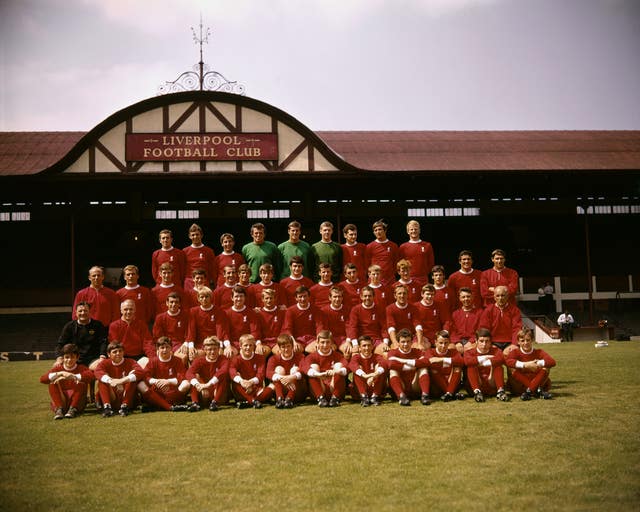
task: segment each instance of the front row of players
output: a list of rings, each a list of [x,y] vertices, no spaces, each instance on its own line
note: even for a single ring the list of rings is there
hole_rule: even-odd
[[[415,341],[409,329],[402,329],[397,334],[398,346],[388,352],[387,358],[375,353],[372,337],[364,335],[358,339],[359,350],[347,361],[336,348],[330,331],[321,331],[316,338],[317,350],[307,356],[294,350],[294,339],[284,333],[277,338],[279,353],[268,358],[256,352],[256,341],[250,333],[241,336],[239,353],[230,359],[226,357],[217,338],[211,335],[203,342],[204,354],[195,359],[187,370],[181,359],[173,354],[170,338],[162,337],[156,342],[157,355],[143,368],[133,359],[125,358],[122,344],[116,340],[108,345],[108,358],[100,360],[94,371],[78,362],[78,350],[75,344],[65,344],[61,361],[39,379],[48,387],[55,419],[74,418],[84,410],[88,390],[96,379],[103,417],[112,417],[117,409],[119,415],[126,416],[142,401],[142,410],[188,411],[195,412],[205,408],[215,411],[228,402],[230,392],[238,408],[259,408],[274,397],[277,409],[290,409],[310,395],[322,407],[338,407],[348,393],[363,406],[379,406],[388,391],[403,406],[411,405],[411,399],[419,399],[423,405],[429,405],[434,397],[445,402],[464,399],[463,387],[478,402],[483,402],[486,396],[494,396],[501,401],[508,401],[505,384],[525,402],[534,396],[551,399],[549,371],[557,363],[542,349],[534,349],[531,330],[523,329],[517,335],[518,345],[505,356],[493,343],[488,329],[479,329],[476,333],[477,343],[462,355],[450,341],[448,331],[438,331],[433,347],[425,351],[415,347]],[[502,365],[507,365],[508,377],[506,383]]]

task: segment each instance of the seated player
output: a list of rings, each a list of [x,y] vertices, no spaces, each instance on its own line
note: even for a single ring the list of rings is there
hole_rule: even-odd
[[[262,317],[253,309],[246,306],[246,289],[239,285],[236,285],[233,290],[232,301],[233,299],[233,305],[225,310],[228,321],[228,336],[232,346],[235,356],[239,348],[240,339],[243,334],[251,334],[256,341],[256,352],[267,357],[271,351],[269,345],[262,343],[263,330],[262,325]]]
[[[79,363],[92,369],[96,367],[100,360],[107,357],[107,338],[108,332],[106,327],[98,320],[91,318],[90,313],[91,305],[86,302],[79,302],[75,307],[76,315],[76,319],[69,322],[64,326],[60,335],[56,348],[57,359],[56,364],[62,363],[62,348],[69,343],[75,344],[79,351]]]
[[[494,292],[494,303],[487,306],[483,311],[480,317],[478,326],[490,330],[492,336],[493,344],[497,346],[505,352],[505,358],[509,351],[517,346],[517,334],[522,327],[522,322],[521,313],[518,307],[514,304],[509,302],[509,293],[506,286],[496,286]]]
[[[352,343],[352,352],[357,351],[357,340],[359,336],[366,335],[370,336],[374,343],[376,354],[384,354],[390,350],[390,342],[387,329],[386,320],[386,312],[383,305],[374,302],[374,291],[368,286],[364,286],[361,291],[361,303],[351,309],[346,328],[347,336],[346,342]],[[346,353],[346,348],[342,348]]]
[[[374,291],[376,302],[386,306],[392,303],[394,299],[393,294],[393,289],[390,284],[386,286],[381,280],[381,269],[379,265],[372,265],[368,267],[368,281],[367,285]]]
[[[88,387],[94,380],[93,372],[87,367],[78,363],[79,353],[77,346],[73,344],[66,344],[62,349],[62,362],[54,365],[48,372],[41,376],[40,382],[48,385],[48,391],[52,402],[51,406],[54,411],[54,420],[60,420],[64,418],[72,419],[82,413],[85,407]]]
[[[304,359],[303,370],[307,375],[311,394],[317,400],[319,407],[338,407],[344,398],[346,390],[347,363],[340,353],[333,349],[333,341],[331,333],[327,329],[318,333],[316,344],[317,348],[316,352],[310,354]]]
[[[302,286],[296,290],[295,296],[297,304],[290,307],[286,310],[284,323],[282,332],[291,335],[294,339],[296,353],[303,350],[308,353],[315,351],[316,347],[315,342],[318,332],[324,329],[325,320],[324,315],[320,309],[310,303],[309,296],[309,291],[306,287]]]
[[[346,327],[351,308],[346,306],[343,302],[344,290],[339,286],[333,286],[330,291],[330,304],[321,308],[324,315],[326,330],[330,331],[335,345],[342,353],[347,360],[351,357],[352,350],[353,346],[351,342],[347,342]]]
[[[407,259],[402,259],[397,262],[396,267],[397,272],[400,277],[399,280],[394,283],[392,287],[394,288],[400,285],[406,286],[409,294],[408,301],[412,303],[418,302],[421,298],[421,290],[423,285],[417,280],[412,278],[410,273],[411,269],[411,264]]]
[[[147,358],[153,357],[155,353],[152,336],[145,322],[137,318],[135,301],[129,299],[124,301],[121,305],[121,318],[111,323],[109,327],[108,336],[109,342],[118,341],[123,344],[125,357],[136,359],[140,365],[144,368],[148,360]]]
[[[293,408],[295,404],[303,402],[307,394],[307,388],[300,369],[304,358],[303,352],[294,352],[294,341],[292,336],[288,334],[280,334],[277,339],[277,344],[279,348],[279,352],[268,359],[266,374],[271,381],[270,387],[274,389],[276,400],[275,407],[278,409],[289,409]]]
[[[387,357],[389,370],[389,384],[393,393],[401,406],[411,406],[410,398],[419,398],[422,404],[426,406],[431,404],[429,393],[430,382],[428,370],[423,362],[424,366],[420,366],[418,362],[423,355],[423,351],[417,348],[412,348],[413,334],[407,329],[402,329],[397,333],[398,343],[398,348],[390,350]]]
[[[504,389],[504,376],[503,369],[504,359],[502,351],[497,347],[492,345],[491,331],[480,327],[476,333],[476,346],[464,352],[464,360],[467,371],[467,385],[476,402],[485,402],[485,396],[495,396],[500,401],[508,401],[509,398]]]
[[[276,294],[275,290],[269,289],[265,289],[262,293],[262,298],[263,306],[256,311],[261,317],[263,334],[262,345],[267,346],[273,354],[277,354],[279,349],[276,341],[278,336],[282,331],[284,323],[284,319],[286,312],[277,307],[275,300]]]
[[[358,340],[358,352],[351,357],[348,367],[353,374],[353,382],[351,394],[354,399],[360,398],[361,404],[364,408],[370,405],[379,406],[386,392],[387,382],[387,362],[384,357],[378,354],[374,354],[373,340],[368,336],[360,336]]]
[[[214,336],[208,336],[203,342],[204,355],[195,359],[187,371],[186,377],[192,386],[190,391],[192,403],[189,407],[189,412],[196,412],[203,408],[208,408],[212,412],[218,411],[221,404],[226,403],[229,383],[229,359],[220,353],[220,341]]]
[[[154,300],[150,289],[139,284],[139,270],[137,266],[133,265],[128,265],[123,268],[123,275],[125,282],[125,286],[119,289],[116,293],[120,303],[128,299],[133,299],[136,303],[136,310],[138,313],[138,317],[147,323],[151,323],[155,317]]]
[[[191,355],[191,360],[195,359],[195,349],[193,343],[186,342],[187,333],[189,322],[189,309],[182,309],[180,295],[176,293],[170,293],[167,298],[167,311],[158,315],[155,320],[152,333],[153,339],[157,339],[163,336],[170,337],[172,344],[172,349],[175,355],[181,358],[184,364],[187,365]]]
[[[445,402],[457,399],[462,401],[465,397],[464,393],[458,392],[461,381],[464,364],[463,356],[451,345],[449,333],[443,330],[438,332],[435,339],[434,346],[427,350],[422,358],[428,362],[430,381],[430,396],[435,398],[439,397]]]
[[[238,409],[242,409],[252,407],[256,409],[262,408],[264,402],[270,399],[273,393],[273,389],[264,385],[265,372],[266,370],[265,357],[255,352],[256,341],[251,334],[245,334],[240,337],[240,349],[238,354],[231,360],[229,368],[229,374],[231,381],[231,388],[236,401],[236,405]]]
[[[333,277],[333,272],[330,263],[320,263],[319,266],[318,274],[320,278],[319,282],[310,288],[310,299],[313,304],[320,309],[329,303],[329,295],[331,287],[334,286]]]
[[[459,301],[462,306],[453,312],[450,323],[451,333],[451,342],[455,344],[458,351],[462,354],[464,351],[468,343],[471,344],[475,343],[475,333],[479,325],[482,309],[474,305],[473,293],[470,288],[462,287],[459,292]]]
[[[521,401],[530,401],[533,395],[546,400],[551,399],[552,395],[548,391],[552,385],[549,377],[550,369],[556,365],[556,361],[547,353],[541,349],[533,349],[533,334],[530,329],[524,328],[517,333],[518,347],[512,350],[506,357],[506,366],[512,370],[508,380],[512,392],[520,394]]]
[[[298,287],[303,286],[310,288],[315,284],[310,278],[303,275],[304,269],[305,271],[303,256],[294,256],[290,258],[289,264],[290,274],[278,283],[284,288],[287,293],[287,305],[291,306],[296,303],[295,296],[295,292]]]
[[[94,372],[98,385],[98,391],[103,405],[102,416],[106,418],[114,415],[116,410],[120,416],[126,417],[137,407],[137,382],[144,379],[145,373],[135,360],[124,357],[124,347],[120,342],[114,341],[107,346],[108,358],[101,360]]]
[[[156,341],[157,355],[150,360],[145,369],[145,379],[140,381],[137,386],[144,402],[143,412],[151,410],[160,410],[176,412],[187,411],[189,407],[185,405],[186,398],[190,385],[185,376],[186,370],[180,358],[173,356],[171,340],[166,337],[161,337]]]

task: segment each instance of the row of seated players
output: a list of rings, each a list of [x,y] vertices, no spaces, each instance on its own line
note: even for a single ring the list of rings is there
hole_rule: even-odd
[[[73,344],[65,344],[61,361],[39,379],[48,386],[55,419],[74,418],[84,410],[88,387],[96,379],[104,417],[114,416],[116,409],[121,416],[127,416],[142,401],[144,410],[187,411],[196,412],[205,407],[214,412],[227,403],[230,391],[238,409],[251,407],[259,409],[273,398],[277,409],[287,409],[311,396],[322,407],[337,407],[348,393],[363,406],[379,406],[388,392],[403,406],[411,405],[411,399],[419,399],[423,405],[430,405],[432,398],[440,397],[443,402],[464,399],[466,395],[461,391],[462,373],[466,369],[466,390],[478,402],[483,402],[486,396],[494,396],[501,401],[508,401],[503,366],[509,368],[507,385],[525,401],[535,396],[545,399],[551,399],[549,372],[556,364],[554,359],[541,349],[534,349],[531,330],[523,329],[517,335],[517,346],[505,357],[500,349],[493,345],[490,332],[480,328],[476,334],[477,342],[462,355],[451,342],[447,331],[438,332],[433,347],[425,351],[415,348],[413,335],[407,328],[398,332],[398,348],[390,350],[387,359],[374,353],[372,339],[365,335],[358,339],[359,351],[348,360],[337,350],[330,331],[321,331],[316,339],[317,350],[305,356],[294,350],[295,343],[291,335],[281,334],[276,341],[280,352],[268,358],[256,352],[256,341],[250,333],[240,336],[240,353],[230,359],[222,354],[220,342],[215,336],[207,337],[203,344],[205,354],[195,359],[188,369],[173,353],[170,339],[163,337],[156,342],[157,352],[143,367],[133,359],[125,358],[122,343],[115,341],[108,345],[108,358],[102,359],[93,371],[78,362],[78,348]]]
[[[277,282],[274,276],[276,271],[271,263],[262,264],[257,270],[258,282],[252,283],[252,267],[238,260],[235,264],[226,265],[221,269],[222,281],[218,283],[210,276],[207,269],[198,267],[192,270],[183,288],[182,281],[178,279],[174,264],[166,262],[157,266],[157,285],[150,289],[139,284],[139,272],[137,266],[129,265],[123,268],[125,285],[116,292],[103,285],[104,273],[100,267],[92,267],[89,272],[90,285],[77,293],[74,305],[80,302],[89,302],[92,306],[92,316],[106,325],[120,316],[119,304],[126,299],[132,299],[137,302],[139,318],[152,322],[156,315],[166,310],[165,302],[168,294],[174,292],[180,294],[184,308],[198,306],[197,293],[204,285],[215,290],[213,300],[216,306],[224,308],[231,306],[231,289],[238,284],[247,289],[247,305],[252,306],[261,306],[261,291],[265,288],[276,289],[276,304],[282,307],[293,305],[295,301],[295,290],[302,284],[310,289],[312,302],[319,307],[328,303],[328,289],[335,284],[339,284],[348,296],[346,302],[355,305],[358,300],[359,290],[366,284],[373,288],[380,302],[393,303],[393,287],[403,283],[409,290],[411,302],[420,300],[422,287],[428,279],[413,278],[413,263],[408,259],[402,259],[395,264],[397,279],[386,284],[382,267],[376,264],[361,270],[355,263],[348,263],[336,273],[331,263],[318,263],[317,284],[305,275],[306,269],[302,256],[293,256],[289,261],[289,275]],[[460,305],[457,299],[460,289],[466,287],[472,289],[474,303],[478,308],[492,304],[495,286],[504,285],[513,297],[518,292],[518,273],[505,266],[504,252],[496,248],[492,256],[494,267],[483,272],[474,269],[471,251],[462,251],[459,256],[460,268],[445,280],[445,268],[438,264],[430,268],[430,275],[436,290],[435,300],[444,312],[449,314]]]
[[[136,318],[136,303],[129,298],[121,304],[121,318],[111,323],[107,329],[98,321],[90,317],[91,304],[80,302],[76,307],[76,319],[65,325],[58,341],[58,352],[66,343],[75,343],[79,348],[83,363],[89,364],[98,358],[107,356],[106,349],[108,341],[121,341],[126,356],[136,359],[155,356],[154,340],[165,337],[170,339],[174,353],[187,365],[203,353],[203,340],[213,334],[222,341],[224,355],[231,358],[239,352],[241,335],[250,333],[256,341],[258,354],[267,356],[272,350],[277,352],[276,338],[280,333],[293,336],[295,352],[313,353],[316,349],[316,337],[320,331],[328,330],[333,333],[333,341],[347,359],[357,350],[357,338],[365,334],[373,339],[376,353],[383,355],[398,345],[397,333],[404,328],[416,333],[416,346],[424,350],[430,348],[438,331],[445,330],[452,332],[451,340],[462,354],[465,343],[475,340],[475,331],[481,327],[489,330],[496,344],[502,349],[517,345],[517,333],[522,327],[520,310],[510,302],[506,287],[498,286],[495,290],[495,303],[484,309],[473,307],[473,292],[465,287],[459,291],[463,306],[450,316],[444,314],[434,301],[435,287],[428,283],[422,288],[423,300],[413,304],[408,301],[409,291],[405,285],[397,285],[394,290],[395,301],[386,307],[376,300],[374,289],[365,285],[360,291],[360,303],[352,307],[344,304],[344,290],[338,285],[329,288],[329,304],[320,309],[311,303],[309,290],[301,285],[296,291],[296,304],[282,310],[274,304],[276,292],[271,288],[262,290],[263,306],[255,309],[246,305],[247,290],[237,284],[232,290],[232,306],[224,310],[212,304],[212,291],[205,286],[197,293],[200,305],[187,310],[181,309],[181,297],[173,292],[166,299],[167,311],[158,315],[151,331],[144,321]]]

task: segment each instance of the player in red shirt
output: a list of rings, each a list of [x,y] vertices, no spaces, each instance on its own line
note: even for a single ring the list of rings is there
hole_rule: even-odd
[[[349,263],[344,266],[343,272],[345,279],[338,284],[343,289],[344,293],[343,301],[346,303],[347,307],[351,308],[360,302],[360,290],[366,283],[358,278],[358,271],[355,264]]]
[[[402,259],[397,263],[396,268],[397,272],[400,277],[392,286],[392,289],[399,285],[403,285],[407,287],[409,296],[408,300],[411,304],[421,300],[421,292],[422,286],[427,283],[422,283],[410,276],[411,263],[407,259]]]
[[[449,330],[449,322],[443,318],[444,316],[438,306],[434,303],[435,291],[435,287],[431,284],[427,284],[422,287],[422,300],[415,304],[418,310],[419,317],[422,328],[422,339],[417,342],[424,351],[434,342],[436,333],[441,330]]]
[[[504,389],[504,376],[503,369],[504,359],[502,351],[498,347],[492,346],[491,331],[480,327],[476,333],[477,345],[464,352],[464,360],[467,372],[467,383],[468,389],[473,395],[476,402],[485,402],[485,396],[495,396],[500,401],[508,401],[509,398]]]
[[[213,283],[214,288],[217,282],[217,274],[216,259],[214,251],[203,243],[203,231],[201,227],[194,223],[189,228],[188,235],[192,243],[188,246],[182,249],[185,256],[186,265],[185,270],[185,277],[183,285],[185,290],[191,289],[194,285],[192,281],[192,274],[195,269],[201,269],[205,270],[207,281],[205,284],[208,286]]]
[[[381,270],[380,278],[383,285],[390,286],[396,281],[395,274],[396,263],[399,259],[398,254],[398,246],[387,238],[387,229],[388,225],[382,220],[378,220],[373,225],[373,232],[375,239],[366,246],[365,261],[368,268],[374,265],[378,265]]]
[[[268,346],[271,350],[273,354],[277,354],[279,349],[276,343],[277,338],[282,331],[286,311],[278,308],[275,302],[275,291],[271,289],[265,289],[262,293],[262,298],[263,306],[257,310],[262,319],[263,336],[262,340],[262,344]]]
[[[144,379],[146,372],[132,359],[124,357],[124,348],[121,342],[116,341],[110,343],[107,349],[109,358],[101,360],[94,372],[95,377],[98,382],[98,390],[103,407],[102,412],[102,417],[112,417],[117,409],[119,416],[127,416],[137,407],[137,382]]]
[[[491,268],[482,272],[480,284],[481,293],[485,306],[493,304],[495,287],[500,286],[506,286],[510,295],[516,297],[519,290],[519,278],[518,273],[514,270],[505,266],[506,256],[504,251],[500,249],[495,249],[492,253],[493,268]]]
[[[189,322],[189,309],[183,309],[181,306],[181,299],[178,293],[171,293],[167,298],[167,311],[157,315],[153,326],[152,335],[155,340],[163,336],[169,337],[172,343],[172,349],[175,355],[181,359],[186,366],[189,360],[195,359],[195,348],[186,341]]]
[[[451,342],[455,344],[458,351],[462,354],[466,343],[475,343],[475,333],[479,325],[480,317],[482,313],[482,309],[474,306],[472,289],[464,287],[459,290],[459,301],[462,305],[459,309],[455,310],[452,315],[450,325]]]
[[[345,305],[343,301],[344,290],[338,286],[333,286],[330,291],[330,303],[322,308],[324,316],[326,329],[332,333],[332,338],[336,346],[348,361],[351,356],[353,346],[351,342],[347,342],[346,326],[350,315],[351,308]]]
[[[138,389],[146,406],[143,411],[149,410],[147,408],[176,412],[187,411],[189,407],[185,405],[186,398],[190,385],[186,378],[186,368],[180,359],[173,356],[171,340],[166,337],[161,337],[156,341],[157,355],[151,359],[145,369],[146,378],[138,383]]]
[[[533,395],[545,399],[551,399],[552,395],[548,391],[552,385],[549,377],[550,369],[556,365],[556,361],[547,353],[541,349],[533,349],[533,334],[530,329],[524,328],[517,333],[518,347],[511,351],[506,358],[506,365],[511,371],[508,381],[512,392],[520,394],[521,401],[530,401]]]
[[[128,265],[123,268],[123,274],[125,282],[125,286],[116,292],[120,303],[128,299],[134,300],[136,303],[137,316],[142,320],[150,324],[155,317],[154,300],[149,288],[142,286],[138,283],[139,277],[139,270],[137,266],[133,265]]]
[[[319,407],[337,407],[344,398],[346,390],[347,363],[340,353],[333,349],[334,344],[330,332],[325,330],[319,333],[316,342],[317,350],[306,357],[303,363],[303,370],[307,375],[312,396],[317,400]]]
[[[413,334],[407,329],[402,329],[397,333],[398,341],[398,348],[389,351],[387,358],[389,369],[389,384],[401,406],[411,406],[410,399],[420,396],[421,404],[430,405],[429,391],[430,383],[428,370],[423,361],[421,367],[418,363],[424,352],[417,348],[412,348]]]
[[[434,346],[427,350],[422,359],[428,362],[428,366],[430,378],[430,396],[437,398],[438,396],[445,402],[451,401],[456,399],[461,400],[465,398],[464,394],[458,391],[461,381],[464,361],[462,356],[450,342],[450,337],[448,332],[443,330],[437,333]]]
[[[494,290],[494,303],[486,307],[480,316],[479,327],[488,329],[491,333],[493,344],[497,346],[505,352],[505,357],[512,348],[508,348],[511,344],[514,348],[517,344],[517,333],[522,327],[522,322],[521,313],[518,307],[509,302],[509,294],[506,286],[497,286]]]
[[[483,303],[480,285],[482,273],[481,271],[473,268],[473,256],[471,251],[467,250],[463,250],[459,254],[458,260],[460,264],[460,269],[449,276],[447,283],[448,286],[453,289],[455,296],[459,298],[460,289],[464,287],[471,289],[473,296],[473,303],[475,307],[479,308],[483,307]],[[458,308],[462,304],[458,302]]]
[[[152,253],[152,275],[158,285],[161,282],[160,271],[162,264],[167,263],[171,264],[173,269],[175,282],[182,288],[186,274],[186,258],[183,251],[172,246],[173,238],[172,233],[169,229],[165,229],[159,232],[159,240],[162,247]]]
[[[225,279],[224,274],[224,268],[228,266],[235,267],[237,271],[240,267],[240,266],[246,263],[242,254],[234,252],[235,238],[231,233],[225,233],[220,236],[220,241],[223,251],[216,256],[216,269],[217,277],[216,288],[224,283]]]
[[[136,306],[134,300],[126,300],[121,305],[121,318],[111,323],[109,327],[108,338],[108,342],[118,341],[123,344],[125,357],[136,359],[143,368],[146,366],[148,359],[155,355],[153,340],[146,323],[136,317]]]
[[[422,327],[420,324],[420,315],[416,306],[408,302],[408,288],[404,285],[397,285],[394,290],[395,302],[386,307],[386,321],[387,329],[391,343],[391,348],[397,348],[397,340],[396,333],[403,329],[407,329],[412,332],[416,332],[417,342],[422,345]]]
[[[233,266],[226,266],[223,270],[224,281],[213,291],[212,302],[218,307],[222,309],[228,309],[233,303],[232,298],[233,288],[239,284],[239,279],[238,270]],[[248,291],[249,287],[244,289]]]
[[[91,318],[100,321],[106,328],[113,321],[119,318],[120,304],[117,294],[111,289],[103,285],[104,279],[104,269],[98,266],[90,267],[89,276],[90,286],[82,289],[76,294],[72,310],[72,319],[77,320],[76,311],[77,305],[81,302],[87,302],[90,306]]]
[[[343,235],[345,239],[345,243],[341,245],[343,258],[343,268],[348,264],[354,264],[357,270],[357,276],[360,281],[365,282],[367,275],[367,267],[365,257],[366,247],[364,243],[357,242],[357,227],[353,224],[346,224],[343,229]],[[346,274],[342,277],[346,279]]]
[[[184,290],[185,308],[187,310],[198,305],[197,294],[203,287],[208,286],[208,279],[205,269],[197,268],[191,272],[191,278],[184,281],[190,283],[190,288]]]
[[[160,267],[159,273],[160,279],[160,283],[154,287],[151,291],[154,301],[154,310],[156,315],[157,315],[167,310],[166,300],[169,294],[174,292],[179,294],[181,298],[181,303],[188,304],[188,302],[185,298],[185,293],[181,286],[174,282],[174,275],[173,266],[169,263],[163,263]]]
[[[269,400],[273,393],[273,389],[268,386],[264,386],[265,369],[265,360],[264,356],[255,353],[255,338],[250,334],[243,334],[240,339],[240,352],[230,361],[229,374],[231,381],[231,388],[236,400],[236,406],[240,409],[251,407],[256,409],[260,409],[265,401]]]
[[[387,382],[387,362],[382,355],[374,354],[373,340],[367,335],[358,338],[358,352],[351,357],[348,367],[353,374],[353,382],[351,394],[354,399],[360,398],[361,404],[364,408],[370,405],[379,406],[386,392]]]
[[[88,387],[94,380],[93,372],[87,367],[78,363],[79,353],[76,344],[65,344],[62,350],[62,362],[56,364],[46,373],[40,377],[40,382],[48,385],[48,391],[51,399],[54,412],[54,420],[60,420],[66,418],[71,419],[82,413],[85,407]]]
[[[321,308],[329,304],[329,293],[332,286],[334,286],[333,277],[333,272],[330,263],[320,263],[318,274],[320,278],[319,282],[310,288],[310,300],[316,307]]]
[[[270,386],[275,390],[276,402],[275,407],[278,409],[289,409],[293,408],[295,404],[303,402],[307,394],[307,390],[306,383],[301,372],[301,368],[304,357],[303,352],[294,352],[294,341],[291,335],[287,334],[280,334],[277,339],[277,344],[279,349],[279,353],[270,357],[267,363],[266,375],[271,381]]]
[[[237,351],[231,344],[228,334],[229,330],[227,316],[223,310],[214,306],[211,300],[212,292],[208,287],[204,287],[198,294],[198,298],[200,305],[191,309],[189,315],[189,327],[187,333],[187,341],[194,344],[195,352],[194,357],[199,357],[203,355],[202,344],[205,338],[215,335],[219,340],[223,340],[225,356],[232,357]]]
[[[257,283],[253,284],[249,289],[248,294],[252,299],[252,303],[257,307],[262,307],[262,291],[267,288],[274,289],[276,293],[276,303],[280,308],[285,309],[287,306],[287,302],[288,298],[286,290],[278,283],[273,281],[274,273],[274,269],[273,265],[269,263],[264,263],[259,268],[259,273],[261,280]]]
[[[229,384],[229,360],[220,353],[220,341],[214,336],[209,336],[203,342],[204,355],[195,359],[187,371],[186,377],[192,386],[190,391],[192,403],[189,407],[190,412],[197,412],[203,407],[208,408],[212,412],[218,411],[220,404],[226,403]]]
[[[324,329],[325,319],[321,310],[309,302],[309,291],[306,287],[302,286],[296,290],[296,305],[289,307],[286,311],[282,333],[291,334],[295,341],[295,352],[303,350],[308,353],[315,351],[316,348],[314,343],[318,332]]]
[[[290,274],[279,282],[280,286],[285,289],[287,296],[287,307],[296,304],[295,293],[296,289],[301,286],[304,286],[309,289],[314,285],[314,282],[309,278],[303,275],[304,265],[303,258],[300,256],[292,256],[289,262]]]
[[[453,290],[447,286],[445,279],[445,268],[441,265],[435,265],[432,269],[431,276],[435,290],[434,302],[438,305],[446,321],[450,320],[451,315],[457,306],[457,298],[454,294]]]
[[[378,354],[383,354],[389,351],[390,345],[386,322],[386,311],[383,305],[378,304],[374,302],[374,291],[368,286],[364,286],[361,291],[361,303],[352,308],[349,317],[346,330],[347,334],[347,341],[351,343],[354,350],[357,346],[357,339],[363,335],[368,335],[374,340],[375,352]]]
[[[435,263],[434,252],[431,243],[420,240],[421,230],[419,222],[415,220],[412,220],[407,223],[406,229],[409,236],[409,241],[401,244],[398,250],[398,259],[403,259],[408,260],[411,264],[411,278],[418,282],[420,287],[427,283],[429,274]]]
[[[228,331],[229,339],[236,352],[239,348],[240,339],[243,334],[251,334],[256,341],[256,352],[266,357],[270,354],[271,350],[269,346],[262,343],[263,332],[261,316],[253,309],[246,306],[246,291],[241,285],[236,285],[233,289],[233,293],[232,297],[233,305],[225,310],[228,321]]]

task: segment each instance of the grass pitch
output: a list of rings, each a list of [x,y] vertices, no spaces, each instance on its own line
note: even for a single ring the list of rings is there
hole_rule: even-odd
[[[291,410],[246,410],[224,409],[217,413],[153,413],[103,419],[91,411],[74,420],[53,421],[46,389],[37,378],[49,368],[52,361],[0,363],[0,510],[24,511],[143,510],[147,511],[272,510],[448,510],[636,510],[640,501],[640,343],[613,341],[609,347],[596,349],[590,342],[544,346],[559,362],[552,374],[554,400],[522,402],[515,396],[508,404],[489,399],[484,405],[468,400],[424,407],[417,402],[405,409],[387,400],[382,407],[362,409],[358,404],[346,404],[336,409],[320,409],[311,404]]]

